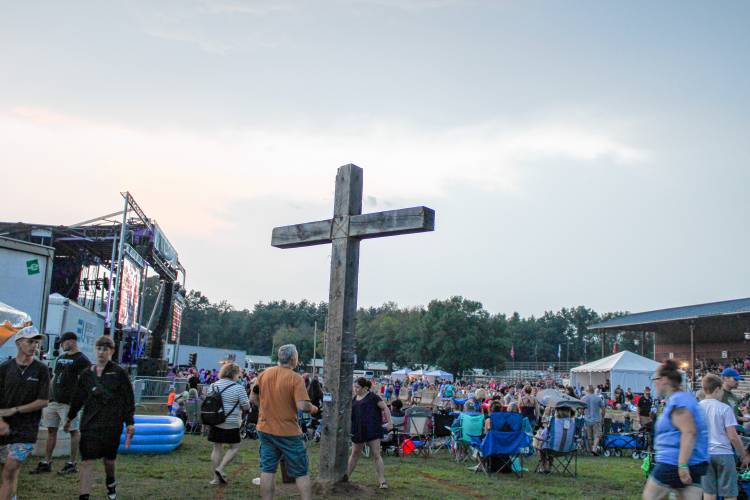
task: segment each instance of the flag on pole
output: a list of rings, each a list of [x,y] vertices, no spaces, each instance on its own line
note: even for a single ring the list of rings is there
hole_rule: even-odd
[[[510,356],[514,361],[515,359],[515,353],[513,344],[512,344],[510,352]]]
[[[561,344],[558,344],[558,361],[560,361],[561,357]]]

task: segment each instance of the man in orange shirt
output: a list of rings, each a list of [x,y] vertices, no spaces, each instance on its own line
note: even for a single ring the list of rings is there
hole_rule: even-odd
[[[259,406],[259,414],[257,428],[260,444],[261,486],[261,495],[264,500],[272,500],[274,493],[274,476],[279,462],[283,455],[286,462],[289,476],[294,478],[302,500],[312,499],[312,492],[307,454],[297,416],[297,410],[314,414],[318,412],[318,408],[310,402],[303,378],[293,370],[298,366],[298,351],[292,343],[280,347],[278,351],[278,366],[267,369],[258,376],[251,400]]]

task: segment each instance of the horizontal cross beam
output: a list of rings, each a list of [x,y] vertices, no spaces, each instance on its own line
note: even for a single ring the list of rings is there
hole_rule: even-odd
[[[331,243],[331,236],[332,222],[329,218],[328,220],[318,221],[274,228],[272,234],[272,246],[279,248],[295,248],[322,244]]]
[[[290,248],[296,248],[331,243],[334,237],[346,236],[360,239],[364,239],[434,231],[435,211],[426,207],[413,207],[408,208],[367,214],[337,217],[334,224],[332,219],[274,228],[272,234],[272,246],[285,249]]]
[[[422,206],[352,216],[350,220],[349,236],[364,239],[432,231],[434,230],[435,214],[434,210]]]

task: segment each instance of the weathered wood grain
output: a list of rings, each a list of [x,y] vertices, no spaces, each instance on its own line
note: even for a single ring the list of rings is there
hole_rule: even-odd
[[[285,249],[302,247],[323,244],[331,242],[331,219],[326,220],[273,228],[271,246]]]
[[[414,207],[409,208],[359,215],[351,217],[349,227],[349,236],[362,239],[425,232],[434,230],[435,211],[426,207]]]

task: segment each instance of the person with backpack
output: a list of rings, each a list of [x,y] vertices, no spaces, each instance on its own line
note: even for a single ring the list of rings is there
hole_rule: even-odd
[[[115,350],[115,343],[109,335],[103,335],[95,341],[96,363],[80,373],[75,393],[72,398],[67,417],[63,430],[69,433],[80,410],[83,409],[80,422],[81,435],[79,449],[82,462],[80,468],[80,500],[90,499],[93,480],[93,468],[96,460],[102,459],[106,477],[107,499],[113,500],[117,498],[115,473],[117,455],[124,423],[128,440],[135,434],[134,419],[135,408],[133,388],[127,373],[121,366],[111,360]]]
[[[241,415],[241,410],[250,410],[249,399],[243,386],[237,382],[241,372],[239,366],[233,362],[223,365],[219,373],[219,379],[211,385],[207,396],[201,406],[201,415],[202,423],[209,426],[208,441],[214,443],[211,457],[214,477],[210,485],[224,485],[228,483],[224,468],[234,459],[239,450],[241,439],[240,435]],[[229,445],[228,451],[222,455],[223,445]]]

